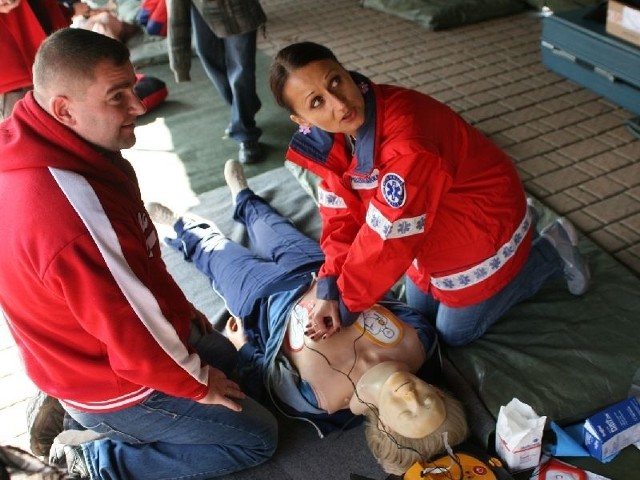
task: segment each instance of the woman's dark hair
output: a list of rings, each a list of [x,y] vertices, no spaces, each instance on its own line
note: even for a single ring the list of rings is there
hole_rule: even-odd
[[[292,44],[280,50],[276,55],[269,71],[269,82],[272,93],[278,105],[293,112],[291,107],[284,98],[283,93],[284,86],[291,72],[312,62],[322,60],[331,60],[338,62],[337,58],[330,49],[322,45],[312,42],[301,42]]]

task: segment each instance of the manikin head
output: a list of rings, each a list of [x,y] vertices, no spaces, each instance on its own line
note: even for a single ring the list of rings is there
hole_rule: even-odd
[[[468,436],[468,429],[464,412],[460,403],[449,395],[412,374],[405,364],[397,362],[384,362],[373,367],[365,373],[357,384],[358,395],[352,398],[350,407],[353,412],[367,416],[366,438],[371,452],[387,473],[401,475],[414,463],[419,460],[425,460],[445,451],[445,440],[443,434],[447,432],[447,443],[452,446],[462,442]]]
[[[136,78],[127,47],[120,42],[104,35],[87,30],[74,28],[66,28],[57,31],[45,40],[37,52],[33,68],[34,96],[38,104],[53,117],[85,140],[102,149],[115,152],[133,146],[135,142],[135,119],[146,111],[133,90]]]
[[[311,42],[302,42],[289,45],[278,52],[271,67],[269,75],[270,86],[276,102],[281,106],[289,110],[291,120],[303,127],[317,127],[327,132],[348,134],[355,137],[357,130],[364,122],[365,116],[363,95],[349,73],[338,61],[334,54],[327,47]]]

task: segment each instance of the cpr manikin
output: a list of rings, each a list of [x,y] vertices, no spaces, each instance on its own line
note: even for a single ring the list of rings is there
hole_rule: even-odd
[[[313,286],[300,299],[291,311],[286,333],[280,351],[315,393],[318,407],[329,413],[348,408],[355,414],[367,416],[366,436],[368,444],[373,454],[387,473],[402,474],[416,461],[426,459],[445,450],[443,432],[447,432],[447,441],[451,446],[461,442],[467,437],[467,425],[460,403],[444,392],[414,375],[425,361],[426,354],[415,328],[401,321],[379,304],[363,313],[357,322],[326,339],[315,341],[302,333],[308,321],[306,313],[312,309],[315,290]],[[247,341],[240,319],[232,317],[227,322],[225,333],[239,350]],[[276,392],[282,401],[288,403],[282,392]]]
[[[418,378],[415,373],[430,379],[428,369],[439,370],[440,360],[436,330],[421,313],[390,295],[386,295],[370,308],[360,313],[351,325],[324,339],[309,333],[316,328],[308,315],[317,305],[316,275],[325,258],[317,242],[301,233],[290,220],[283,217],[249,187],[239,162],[229,161],[225,165],[225,179],[231,190],[234,220],[245,226],[249,241],[246,247],[226,237],[216,225],[201,218],[177,217],[164,206],[158,205],[154,221],[162,221],[173,226],[176,237],[166,241],[179,250],[206,276],[232,316],[226,323],[225,334],[238,352],[235,370],[243,387],[252,397],[272,401],[284,414],[313,425],[321,436],[352,421],[352,412],[368,417],[367,438],[372,452],[388,473],[404,473],[416,460],[426,460],[446,450],[443,432],[447,432],[449,445],[454,445],[464,440],[467,428],[460,404]],[[362,405],[356,405],[354,398],[361,397]]]

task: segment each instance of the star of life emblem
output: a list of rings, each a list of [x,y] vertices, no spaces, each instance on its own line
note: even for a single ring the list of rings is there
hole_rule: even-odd
[[[404,205],[406,198],[405,183],[403,178],[394,173],[388,173],[383,178],[381,184],[381,192],[386,202],[393,208],[399,208]]]

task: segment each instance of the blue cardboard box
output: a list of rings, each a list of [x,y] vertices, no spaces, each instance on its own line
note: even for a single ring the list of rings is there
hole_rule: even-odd
[[[585,444],[592,456],[601,461],[607,461],[625,447],[634,443],[640,441],[640,403],[636,397],[629,397],[627,399],[610,406],[588,418],[584,424]]]

